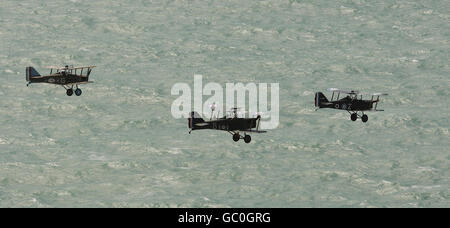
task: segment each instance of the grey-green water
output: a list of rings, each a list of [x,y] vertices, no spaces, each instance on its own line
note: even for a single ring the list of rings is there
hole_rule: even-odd
[[[27,1],[3,0],[0,5],[0,207],[450,207],[449,101],[450,5],[448,1],[370,1],[360,0],[314,1],[287,0],[271,1],[139,1],[135,0],[107,1],[70,0]],[[169,95],[172,85],[178,82],[193,83],[193,74],[202,74],[205,82],[268,82],[280,83],[280,126],[266,134],[254,135],[252,144],[234,143],[228,133],[211,131],[188,133],[186,120],[174,119],[170,114],[170,107],[176,96]],[[328,87],[351,88],[369,92],[389,92],[380,105],[386,112],[369,113],[369,123],[351,122],[347,113],[330,110],[314,111],[314,92]],[[45,65],[98,65],[91,75],[95,83],[83,87],[82,97],[67,97],[62,88],[49,85],[25,86],[25,67],[31,65],[43,74]]]

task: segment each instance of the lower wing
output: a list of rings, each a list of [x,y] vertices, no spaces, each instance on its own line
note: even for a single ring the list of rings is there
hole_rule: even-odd
[[[71,83],[63,84],[66,85],[76,85],[83,84],[94,83],[94,81],[86,81],[88,82],[84,81],[86,82],[81,82]]]
[[[244,132],[259,133],[265,133],[268,131],[254,130],[239,130]]]

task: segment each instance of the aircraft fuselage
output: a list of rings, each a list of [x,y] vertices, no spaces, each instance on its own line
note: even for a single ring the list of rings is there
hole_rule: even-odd
[[[336,101],[324,102],[320,103],[320,108],[329,108],[345,110],[352,111],[365,111],[372,110],[373,108],[373,103],[377,102],[376,101],[368,100],[363,100],[348,98],[344,98]]]
[[[257,127],[257,122],[258,118],[251,118],[247,119],[241,118],[223,118],[221,119],[214,120],[210,121],[207,121],[200,123],[193,124],[192,128],[193,130],[204,129],[210,129],[219,130],[230,131],[249,130]]]
[[[78,75],[72,74],[57,73],[51,75],[35,77],[30,78],[30,83],[46,83],[59,85],[63,85],[79,83],[87,82],[88,81],[88,77],[83,77]]]

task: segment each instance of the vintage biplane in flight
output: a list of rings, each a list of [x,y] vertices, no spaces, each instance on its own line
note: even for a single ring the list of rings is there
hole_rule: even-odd
[[[371,100],[363,100],[363,95],[358,91],[345,91],[334,88],[327,89],[332,92],[332,96],[330,102],[323,93],[319,92],[315,92],[315,105],[318,109],[323,108],[327,108],[338,109],[348,111],[351,115],[351,120],[356,121],[359,117],[364,122],[368,122],[368,116],[363,112],[368,111],[385,111],[377,108],[379,101],[380,96],[384,96],[389,94],[383,93],[364,94],[371,96]],[[340,99],[339,99],[341,93],[348,95]],[[359,111],[362,114],[358,114]]]
[[[51,84],[60,85],[66,89],[66,93],[68,96],[72,96],[74,92],[78,96],[82,95],[82,90],[77,85],[91,83],[93,82],[88,80],[92,69],[96,66],[71,67],[67,65],[64,67],[48,67],[50,70],[50,74],[43,76],[38,73],[33,67],[26,67],[26,81],[28,82],[27,86],[33,83],[47,83]],[[73,90],[75,85],[75,91]]]
[[[236,142],[242,139],[247,143],[250,143],[252,137],[246,133],[265,133],[266,131],[259,130],[260,125],[261,115],[258,114],[255,118],[242,118],[238,117],[238,108],[234,108],[229,111],[230,115],[226,115],[222,118],[218,118],[219,114],[217,114],[217,118],[213,119],[213,115],[215,108],[215,104],[210,106],[212,111],[210,120],[205,121],[197,112],[191,112],[188,121],[189,133],[194,130],[207,129],[226,131],[233,135],[233,140]],[[243,136],[239,133],[244,132]]]

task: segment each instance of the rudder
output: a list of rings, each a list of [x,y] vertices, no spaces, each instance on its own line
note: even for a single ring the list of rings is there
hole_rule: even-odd
[[[33,67],[29,66],[30,67],[26,67],[26,81],[31,81],[31,78],[41,76]]]
[[[321,107],[321,103],[324,102],[328,103],[329,102],[325,95],[321,92],[316,92],[315,95],[315,107]]]
[[[194,127],[196,123],[201,123],[205,122],[203,118],[196,112],[193,111],[191,112],[190,113],[188,121],[188,125],[189,129],[195,130],[194,129]]]

